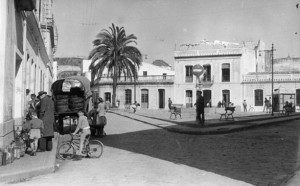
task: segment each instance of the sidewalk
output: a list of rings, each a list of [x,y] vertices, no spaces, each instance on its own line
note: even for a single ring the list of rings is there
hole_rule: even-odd
[[[181,133],[192,134],[200,134],[204,135],[213,134],[221,134],[238,131],[260,126],[274,124],[279,122],[300,119],[300,113],[293,113],[288,116],[277,113],[273,115],[262,112],[234,112],[234,120],[229,119],[224,121],[224,119],[220,120],[220,113],[210,112],[205,114],[206,119],[204,127],[194,121],[196,117],[195,109],[182,109],[182,118],[170,119],[170,112],[167,110],[157,110],[141,109],[134,113],[115,109],[117,110],[110,110],[110,112],[126,117],[162,128],[169,131]]]
[[[49,173],[53,173],[55,171],[56,163],[56,157],[57,147],[59,139],[59,135],[55,135],[55,138],[53,138],[53,147],[52,151],[38,152],[36,156],[31,156],[27,154],[23,157],[14,161],[14,162],[5,166],[0,166],[0,184],[4,182],[16,182],[20,181],[36,176]]]

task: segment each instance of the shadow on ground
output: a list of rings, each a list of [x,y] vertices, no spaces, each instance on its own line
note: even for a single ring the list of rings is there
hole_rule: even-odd
[[[171,133],[161,129],[149,130],[122,134],[110,135],[100,140],[107,146],[108,146],[146,155],[155,158],[157,158],[178,164],[182,164],[228,177],[256,185],[280,185],[290,178],[298,167],[298,151],[300,126],[289,125],[277,125],[270,127],[262,127],[258,129],[223,135],[213,135],[209,136],[189,135]]]

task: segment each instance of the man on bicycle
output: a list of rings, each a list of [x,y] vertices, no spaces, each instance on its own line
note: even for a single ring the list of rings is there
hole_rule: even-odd
[[[79,152],[77,152],[77,157],[73,160],[81,160],[82,155],[83,156],[82,152],[84,144],[85,141],[87,136],[91,134],[90,129],[89,123],[86,116],[84,116],[84,112],[81,110],[77,112],[78,116],[79,116],[78,123],[77,127],[74,133],[72,134],[74,135],[80,130],[81,130],[80,139],[80,143]]]

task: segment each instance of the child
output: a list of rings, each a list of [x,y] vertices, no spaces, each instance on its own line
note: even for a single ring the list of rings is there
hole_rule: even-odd
[[[29,130],[30,145],[32,150],[30,154],[31,156],[35,156],[36,154],[38,144],[38,140],[42,137],[43,133],[44,127],[43,121],[37,118],[37,113],[35,112],[31,112],[32,120],[29,121],[29,126],[28,124]]]
[[[78,157],[73,160],[81,160],[81,156],[83,156],[82,152],[84,143],[87,136],[91,134],[90,129],[89,123],[86,116],[84,116],[84,112],[81,110],[77,113],[79,117],[78,122],[78,124],[76,129],[74,133],[72,134],[74,135],[80,130],[82,131],[80,135],[80,145],[79,152],[77,152]]]

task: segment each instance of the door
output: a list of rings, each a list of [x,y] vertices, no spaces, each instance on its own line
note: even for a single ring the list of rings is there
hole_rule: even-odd
[[[141,108],[148,108],[149,104],[148,101],[149,103],[149,93],[148,89],[142,89],[141,92]]]
[[[192,106],[192,90],[187,90],[186,93],[186,108],[191,108]]]
[[[211,107],[211,90],[203,90],[203,94],[205,107]]]
[[[165,90],[163,89],[158,89],[159,101],[159,108],[165,108]]]
[[[230,91],[228,90],[224,90],[222,91],[223,97],[223,102],[225,105],[225,107],[228,107],[230,102]]]

